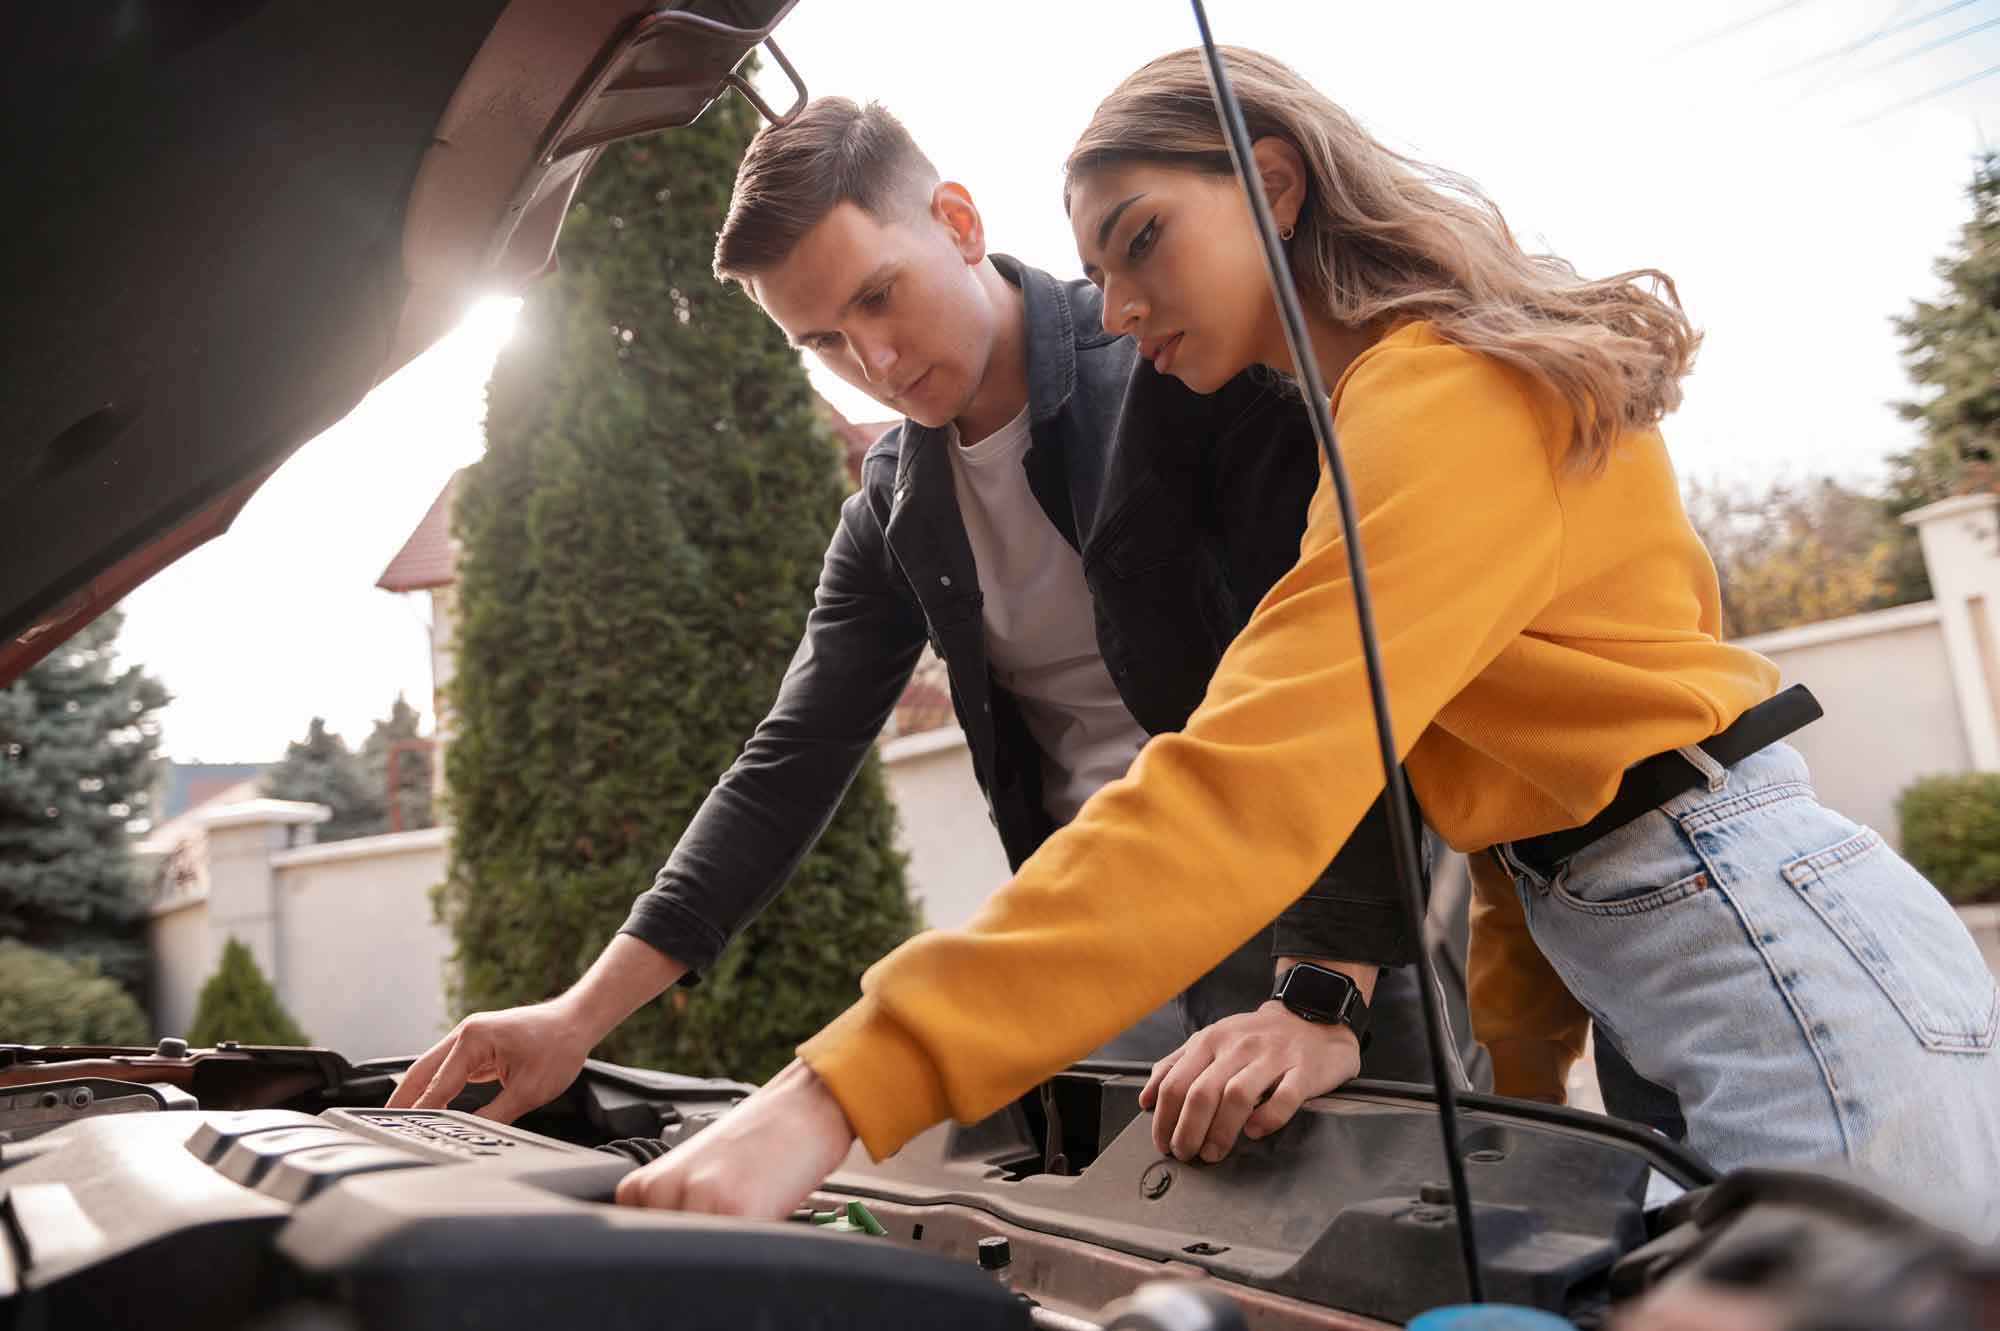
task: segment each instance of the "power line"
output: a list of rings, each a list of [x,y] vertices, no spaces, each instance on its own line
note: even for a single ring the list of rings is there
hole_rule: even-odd
[[[1777,71],[1772,77],[1784,77],[1854,53],[1881,40],[1979,2],[1979,0],[1954,0],[1954,2],[1904,21],[1888,25],[1855,41],[1836,47]]]
[[[1858,128],[1919,104],[1947,94],[1989,77],[2000,74],[2000,65],[1995,65],[1984,70],[1934,88],[1926,92],[1892,105],[1874,114],[1859,120],[1849,122],[1846,128]]]
[[[1695,38],[1673,49],[1669,54],[1677,56],[1711,43],[1734,35],[1756,24],[1807,2],[1807,0],[1781,0],[1781,2],[1757,13]]]
[[[1864,36],[1896,23],[1908,15],[1919,0],[1898,0],[1893,10],[1882,23],[1873,28],[1862,29]],[[1815,95],[1826,87],[1832,75],[1822,75],[1810,83],[1799,95],[1798,101]]]
[[[1855,71],[1856,76],[1874,73],[1978,33],[2000,25],[2000,17],[1980,23],[1944,37],[1932,40],[1885,60]]]
[[[1793,101],[1804,101],[1822,92],[1841,88],[1856,80],[1965,39],[1984,31],[2000,26],[2000,18],[1995,18],[1928,42],[1871,65],[1862,67],[1832,81],[1821,80],[1798,95]]]

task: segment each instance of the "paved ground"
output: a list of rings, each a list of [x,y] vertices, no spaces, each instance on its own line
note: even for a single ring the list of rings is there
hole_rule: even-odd
[[[1603,1106],[1596,1078],[1593,1043],[1587,1041],[1583,1057],[1573,1066],[1569,1076],[1567,1089],[1568,1105],[1574,1108],[1595,1112],[1603,1112]]]
[[[2000,976],[2000,905],[1987,905],[1961,907],[1959,912],[1978,941],[1990,967]]]

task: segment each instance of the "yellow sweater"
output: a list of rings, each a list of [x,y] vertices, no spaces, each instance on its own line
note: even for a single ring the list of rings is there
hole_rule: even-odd
[[[1603,474],[1577,476],[1558,467],[1569,419],[1556,399],[1517,371],[1443,342],[1427,324],[1393,331],[1355,360],[1332,392],[1338,433],[1354,487],[1397,740],[1426,815],[1451,844],[1464,851],[1581,824],[1604,807],[1632,761],[1711,736],[1776,689],[1775,667],[1721,641],[1715,569],[1683,512],[1666,450],[1656,430],[1623,439]],[[1336,502],[1323,476],[1295,567],[1272,588],[1221,662],[1202,704],[1182,732],[1154,737],[1125,777],[1105,787],[960,929],[921,934],[869,969],[860,1002],[799,1048],[878,1159],[943,1117],[979,1118],[1109,1038],[1199,976],[1288,905],[1334,855],[1383,786]]]

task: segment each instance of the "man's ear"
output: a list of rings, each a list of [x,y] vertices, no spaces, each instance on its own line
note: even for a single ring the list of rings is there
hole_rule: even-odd
[[[1295,226],[1304,208],[1309,177],[1301,154],[1289,140],[1275,136],[1265,136],[1252,145],[1252,154],[1275,222],[1281,229]]]
[[[941,181],[932,191],[930,210],[931,217],[944,226],[951,235],[954,245],[969,267],[983,262],[986,256],[986,245],[982,218],[967,188],[956,181]]]

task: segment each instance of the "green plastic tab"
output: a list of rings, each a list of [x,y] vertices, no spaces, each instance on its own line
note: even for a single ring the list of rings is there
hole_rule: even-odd
[[[860,1200],[853,1200],[846,1205],[846,1219],[867,1233],[874,1236],[887,1236],[887,1231]]]

